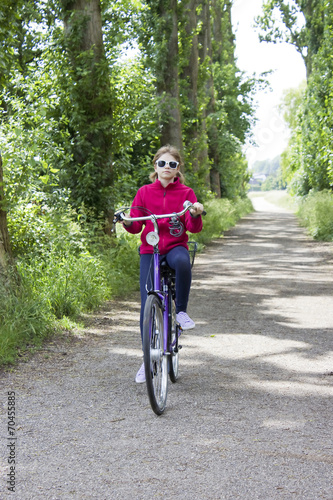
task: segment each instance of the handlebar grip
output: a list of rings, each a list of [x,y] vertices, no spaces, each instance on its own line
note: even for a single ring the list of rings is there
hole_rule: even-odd
[[[124,212],[119,212],[114,214],[113,223],[114,224],[118,222],[122,221],[122,218],[124,214],[122,213]]]

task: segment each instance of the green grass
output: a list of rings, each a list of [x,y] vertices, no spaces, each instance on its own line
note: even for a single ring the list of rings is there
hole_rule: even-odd
[[[0,331],[0,365],[6,365],[14,363],[17,358],[19,351],[25,351],[33,346],[39,346],[43,341],[54,329],[54,322],[47,306],[42,299],[31,294],[22,284],[16,291],[16,293],[12,290],[2,290],[0,294],[0,316],[1,320]]]

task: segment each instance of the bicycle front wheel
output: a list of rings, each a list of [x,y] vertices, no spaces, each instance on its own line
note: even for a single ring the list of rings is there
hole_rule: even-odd
[[[164,352],[164,332],[162,307],[160,299],[154,295],[150,295],[147,299],[144,312],[143,333],[143,343],[144,359],[146,382],[148,394],[151,406],[153,410],[157,415],[161,415],[165,409],[167,396],[168,382],[168,368],[167,357]]]
[[[179,350],[178,339],[180,332],[180,326],[176,320],[176,309],[175,305],[174,300],[170,297],[169,305],[171,313],[171,320],[169,324],[170,334],[169,340],[170,346],[169,374],[171,382],[174,383],[177,381],[179,374]]]

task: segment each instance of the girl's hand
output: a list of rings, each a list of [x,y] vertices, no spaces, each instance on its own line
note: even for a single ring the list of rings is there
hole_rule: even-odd
[[[190,212],[193,217],[196,217],[200,215],[204,212],[204,208],[202,204],[198,202],[195,202],[191,208],[190,207]]]
[[[122,223],[124,226],[130,226],[132,223],[132,221],[127,221],[123,220]],[[131,217],[127,216],[125,217],[129,218]]]

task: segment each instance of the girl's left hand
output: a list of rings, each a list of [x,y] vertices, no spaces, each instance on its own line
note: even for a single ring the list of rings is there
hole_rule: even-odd
[[[197,202],[196,201],[190,209],[190,211],[191,215],[195,217],[201,215],[203,213],[204,209],[203,205],[201,203]]]

